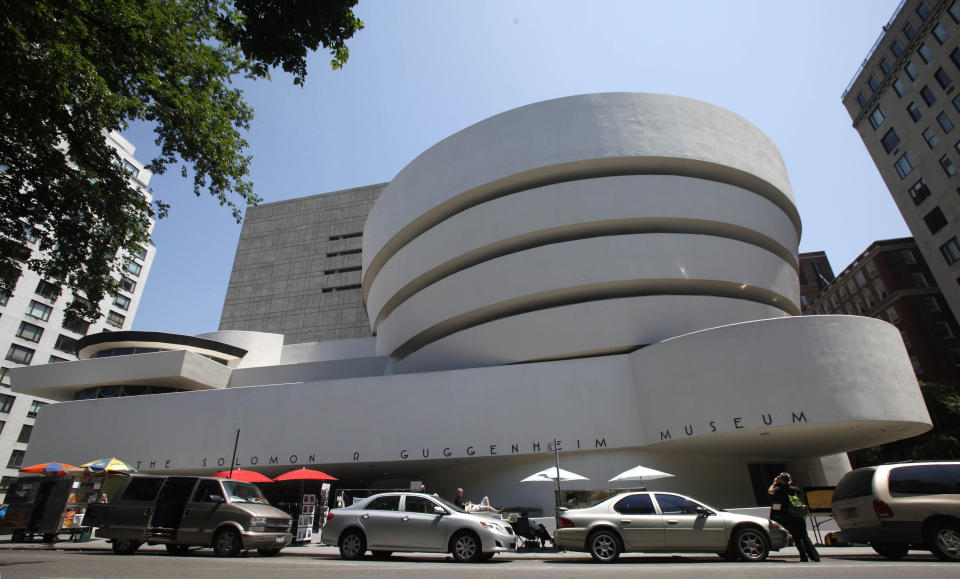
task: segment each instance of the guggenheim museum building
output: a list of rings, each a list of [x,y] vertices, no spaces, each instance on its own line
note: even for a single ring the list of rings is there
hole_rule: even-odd
[[[776,472],[787,469],[801,486],[832,484],[850,467],[844,452],[912,436],[930,429],[930,421],[899,331],[886,321],[856,316],[799,316],[798,251],[801,223],[783,159],[774,144],[752,124],[730,111],[689,98],[643,93],[610,93],[573,96],[531,104],[490,117],[441,141],[410,162],[391,182],[263,205],[248,210],[218,331],[193,336],[135,331],[90,335],[79,341],[79,360],[13,370],[14,390],[57,400],[39,413],[25,464],[117,456],[146,472],[210,474],[229,466],[238,429],[237,465],[273,476],[299,466],[323,469],[351,488],[407,488],[414,479],[447,497],[459,486],[475,501],[487,494],[495,505],[552,506],[552,486],[518,481],[553,464],[552,443],[556,439],[561,467],[590,479],[563,485],[565,489],[613,488],[608,478],[639,464],[676,475],[646,485],[686,493],[723,508],[765,504],[765,489]]]

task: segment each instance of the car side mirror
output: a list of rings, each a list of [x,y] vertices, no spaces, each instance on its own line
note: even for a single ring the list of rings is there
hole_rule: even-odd
[[[436,515],[443,515],[447,514],[446,510],[442,507],[438,506],[434,506],[433,509],[433,513]]]
[[[223,496],[214,494],[212,494],[208,496],[208,500],[211,502],[217,503],[221,503],[225,502],[225,500]]]
[[[698,506],[696,509],[697,516],[700,517],[707,517],[714,514],[712,511],[701,506]]]

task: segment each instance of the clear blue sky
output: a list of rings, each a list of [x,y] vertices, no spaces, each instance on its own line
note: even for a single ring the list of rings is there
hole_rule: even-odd
[[[355,11],[367,25],[349,44],[351,56],[343,71],[329,71],[327,53],[312,55],[306,88],[294,87],[289,76],[277,72],[271,82],[241,83],[257,114],[249,136],[253,183],[258,194],[268,202],[388,181],[422,151],[456,131],[508,109],[556,97],[606,91],[654,92],[687,96],[725,107],[747,118],[773,140],[785,160],[803,222],[802,251],[825,250],[836,272],[844,268],[874,240],[910,235],[842,105],[840,96],[898,4],[898,0],[786,1],[496,0],[361,0]],[[133,328],[191,334],[217,329],[240,229],[228,212],[208,198],[196,199],[177,169],[150,181],[156,196],[172,204],[170,216],[157,224],[154,235],[158,251]],[[154,150],[152,133],[139,126],[126,133],[141,160],[149,160]]]

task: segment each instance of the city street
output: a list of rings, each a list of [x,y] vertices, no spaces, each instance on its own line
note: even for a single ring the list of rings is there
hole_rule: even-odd
[[[868,548],[822,548],[823,562],[816,564],[799,562],[795,548],[774,553],[767,562],[757,564],[724,562],[714,555],[627,555],[614,565],[596,565],[585,553],[558,553],[498,555],[489,563],[467,565],[454,563],[448,556],[420,554],[400,555],[385,561],[376,561],[369,557],[353,562],[341,560],[335,549],[316,545],[288,548],[277,558],[264,558],[253,554],[236,558],[217,558],[208,550],[198,550],[186,556],[169,556],[162,547],[144,547],[131,557],[111,554],[105,541],[95,541],[82,545],[58,544],[51,548],[38,544],[16,545],[0,542],[0,579],[53,577],[76,578],[176,577],[216,578],[221,577],[301,577],[307,575],[350,577],[443,577],[447,576],[496,578],[597,576],[620,577],[642,573],[655,577],[783,577],[910,578],[960,576],[960,565],[940,562],[926,552],[914,551],[905,561],[885,561]]]

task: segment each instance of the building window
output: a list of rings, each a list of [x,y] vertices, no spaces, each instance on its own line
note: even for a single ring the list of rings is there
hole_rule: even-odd
[[[0,492],[4,492],[4,493],[8,491],[10,487],[18,478],[14,476],[2,476],[0,479]]]
[[[879,280],[874,281],[874,288],[877,293],[880,297],[881,301],[882,300],[886,299],[889,295],[886,289],[884,284]]]
[[[852,315],[856,313],[852,305],[849,301],[844,303],[844,309],[846,313]]]
[[[855,295],[854,299],[854,303],[856,311],[858,314],[863,315],[865,311],[862,303],[859,297]]]
[[[56,363],[65,362],[69,361],[69,360],[59,357],[52,355],[50,355],[48,359],[48,363]]]
[[[955,263],[960,260],[960,244],[955,236],[953,237],[939,248],[948,265]]]
[[[939,163],[943,169],[947,176],[952,176],[957,173],[957,169],[950,158],[945,155],[939,161]]]
[[[868,85],[874,93],[878,90],[879,86],[878,82],[875,77],[871,75],[868,79]]]
[[[22,339],[35,343],[39,342],[44,330],[42,327],[22,321],[16,333],[16,336]]]
[[[5,306],[7,303],[9,298],[9,294],[5,291],[4,290],[0,290],[0,306]]]
[[[903,28],[903,32],[908,40],[912,40],[916,37],[917,33],[915,28],[912,23],[908,21]]]
[[[913,287],[920,289],[924,289],[928,287],[928,284],[925,277],[922,273],[912,273],[911,278]]]
[[[34,300],[31,300],[28,308],[26,314],[32,317],[45,321],[49,319],[52,309],[50,306],[41,303]]]
[[[139,276],[142,270],[142,266],[134,261],[130,260],[125,263],[125,270],[135,276]]]
[[[142,247],[139,247],[130,251],[133,256],[143,261],[146,257],[147,253],[146,249]]]
[[[887,316],[892,323],[900,323],[900,318],[895,308],[891,306],[886,311]]]
[[[31,404],[31,406],[27,414],[27,418],[36,418],[37,414],[40,409],[49,403],[39,401],[35,399]]]
[[[954,127],[954,125],[949,117],[945,112],[941,112],[937,117],[938,122],[942,128],[945,133],[949,133]]]
[[[917,263],[914,255],[911,250],[907,249],[908,250],[901,250],[900,254],[905,264],[910,265]]]
[[[919,75],[919,71],[916,67],[912,62],[913,61],[908,61],[905,66],[904,69],[911,81],[915,80]]]
[[[127,297],[121,294],[115,295],[112,303],[121,309],[128,310],[131,302],[130,298]]]
[[[896,170],[901,179],[905,178],[914,168],[915,166],[907,151],[896,161],[895,166]]]
[[[130,293],[134,293],[137,285],[135,281],[125,276],[121,276],[120,283],[122,289]]]
[[[866,277],[862,271],[857,271],[855,275],[855,279],[859,287],[863,288],[866,284]]]
[[[924,1],[921,1],[915,10],[916,14],[920,17],[921,20],[925,20],[931,15],[931,11]]]
[[[125,321],[125,316],[116,312],[111,310],[108,314],[106,319],[107,323],[116,327],[122,327]]]
[[[42,296],[48,300],[55,301],[61,292],[61,288],[54,284],[41,279],[34,293]]]
[[[884,136],[881,140],[882,145],[887,153],[891,153],[896,147],[900,141],[899,137],[896,132],[892,127]]]
[[[89,329],[90,323],[73,316],[66,314],[62,326],[65,329],[82,335],[86,335]]]
[[[7,468],[21,468],[25,454],[25,450],[13,450],[11,454],[7,464]]]
[[[935,27],[932,29],[932,33],[940,45],[945,43],[948,38],[948,34],[946,29],[941,23],[937,23]]]
[[[10,387],[11,383],[11,379],[9,373],[9,369],[5,367],[0,367],[0,384]]]
[[[873,278],[877,276],[879,272],[876,266],[873,261],[867,261],[866,268],[868,273],[871,278]]]
[[[952,81],[947,73],[946,73],[941,66],[934,74],[934,77],[943,89],[947,89],[950,85]]]
[[[34,350],[15,344],[11,344],[5,359],[21,364],[29,365],[35,352]]]
[[[854,296],[857,290],[857,288],[853,280],[848,279],[846,286],[851,296]]]
[[[60,334],[57,339],[54,346],[55,349],[74,355],[77,353],[77,340],[66,335]]]
[[[845,288],[841,287],[838,292],[841,300],[846,300],[847,298],[847,293]]]
[[[935,323],[935,334],[941,339],[950,339],[954,337],[954,336],[948,323],[943,321],[939,321]]]
[[[915,122],[922,118],[922,114],[919,108],[912,101],[907,107],[907,111],[913,120]]]
[[[885,115],[881,108],[878,105],[871,113],[869,117],[870,122],[872,127],[876,129],[882,124],[885,119]]]
[[[891,71],[891,67],[889,63],[885,58],[881,58],[879,66],[884,75],[884,76],[889,75]]]
[[[0,413],[9,413],[13,407],[16,397],[11,395],[4,394],[0,394]]]
[[[930,106],[936,102],[936,98],[929,86],[925,85],[920,89],[920,94],[925,103]]]
[[[929,126],[923,130],[922,135],[925,140],[930,148],[933,149],[939,142],[939,141],[933,130]]]
[[[933,57],[933,54],[930,48],[923,42],[918,49],[918,53],[923,61],[928,64]]]
[[[948,10],[951,16],[955,22],[960,23],[960,2],[954,2]]]
[[[924,220],[931,234],[935,233],[941,229],[947,224],[947,220],[939,206],[929,212],[924,216]]]
[[[857,100],[861,107],[861,109],[865,108],[867,106],[868,102],[866,98],[862,92],[859,92],[857,96]]]
[[[900,334],[901,332],[902,339],[906,348],[909,349],[913,346],[906,332],[902,330],[901,330]]]
[[[17,439],[17,443],[28,443],[31,435],[33,426],[31,425],[23,425]]]
[[[863,293],[864,299],[867,306],[870,310],[876,306],[876,302],[869,288],[864,288]]]
[[[923,298],[923,302],[925,307],[927,311],[932,312],[937,312],[941,311],[937,298],[931,296]]]
[[[899,78],[897,78],[893,81],[892,85],[898,96],[902,97],[905,92],[905,86]]]
[[[904,52],[902,47],[898,40],[894,40],[890,48],[891,52],[893,53],[895,57],[899,58]]]

